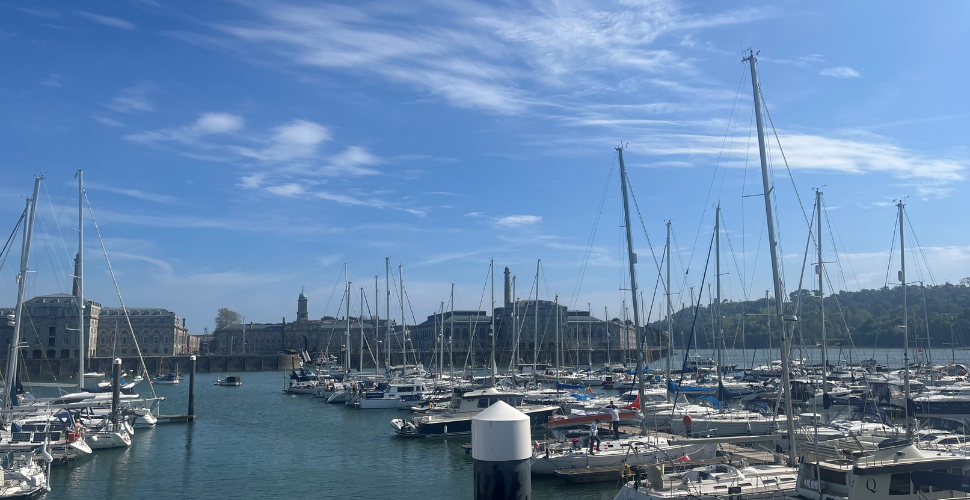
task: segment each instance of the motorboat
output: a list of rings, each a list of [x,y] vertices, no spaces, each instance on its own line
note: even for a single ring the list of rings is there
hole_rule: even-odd
[[[221,386],[241,386],[242,384],[241,378],[239,376],[231,375],[226,376],[218,379],[214,385]]]
[[[471,433],[472,418],[496,402],[503,401],[530,417],[531,427],[537,427],[548,422],[548,418],[561,410],[557,405],[523,405],[524,394],[519,392],[507,392],[492,388],[462,393],[456,389],[452,405],[454,410],[439,413],[417,414],[409,419],[392,419],[390,423],[399,437],[435,437],[455,435],[466,435]]]
[[[289,384],[282,390],[286,393],[293,394],[315,394],[318,386],[320,385],[316,374],[313,370],[306,368],[298,368],[291,371],[289,375]]]
[[[558,471],[569,469],[579,469],[591,467],[621,467],[625,465],[644,465],[685,458],[694,460],[709,459],[715,456],[717,447],[714,443],[704,444],[671,445],[665,438],[647,437],[613,440],[602,440],[596,450],[590,453],[588,443],[588,437],[572,439],[535,449],[531,464],[532,474],[554,474]]]
[[[167,374],[158,375],[152,379],[152,384],[167,385],[173,385],[181,383],[182,377],[177,373],[172,372]]]
[[[376,388],[362,391],[355,399],[355,407],[359,409],[410,409],[411,405],[421,403],[425,389],[424,381],[416,380],[397,382],[385,384],[379,384]]]

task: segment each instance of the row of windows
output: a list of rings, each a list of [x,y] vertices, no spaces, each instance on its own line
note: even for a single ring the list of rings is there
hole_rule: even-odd
[[[47,359],[54,359],[58,357],[57,352],[53,349],[49,349],[44,353],[41,349],[36,349],[32,351],[32,359],[43,359],[45,353]],[[60,357],[63,359],[71,358],[72,357],[77,358],[79,355],[79,350],[74,350],[72,355],[70,350],[64,349],[60,351]]]
[[[110,349],[100,348],[98,353],[103,356],[110,354]],[[160,353],[160,347],[153,347],[150,352],[156,354]],[[166,347],[161,349],[161,353],[167,354],[170,353],[170,348]],[[129,354],[129,349],[123,348],[121,350],[121,354]],[[138,350],[136,349],[130,349],[131,354],[137,354]],[[147,349],[142,352],[145,353],[150,353]]]
[[[141,341],[143,344],[154,343],[159,343],[160,336],[155,336],[153,337],[143,337]],[[129,344],[129,338],[127,335],[122,337],[121,342],[123,344]],[[170,338],[167,334],[166,336],[162,337],[162,343],[166,343],[166,344],[170,342]],[[99,337],[99,344],[106,344],[108,339],[105,337]]]

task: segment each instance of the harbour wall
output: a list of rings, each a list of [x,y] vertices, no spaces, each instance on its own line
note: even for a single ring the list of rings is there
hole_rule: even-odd
[[[197,355],[196,370],[201,373],[214,372],[224,373],[229,372],[289,370],[300,365],[299,355],[285,354],[276,355]],[[77,359],[26,359],[19,363],[19,372],[22,380],[55,380],[64,382],[76,379],[78,368]],[[143,357],[149,374],[153,375],[177,371],[184,374],[189,372],[191,368],[190,355],[180,356],[159,356]],[[94,371],[102,373],[111,373],[112,357],[94,357],[87,360],[87,371]],[[130,373],[137,373],[141,363],[138,357],[122,357],[122,369]],[[6,359],[0,364],[6,372]]]

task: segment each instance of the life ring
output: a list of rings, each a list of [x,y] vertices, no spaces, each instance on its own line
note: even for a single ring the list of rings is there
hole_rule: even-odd
[[[692,423],[692,419],[690,415],[688,414],[689,415],[684,415],[683,419],[682,419],[685,426],[686,427],[691,427]]]

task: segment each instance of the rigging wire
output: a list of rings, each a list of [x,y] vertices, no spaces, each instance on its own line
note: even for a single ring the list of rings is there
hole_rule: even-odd
[[[580,293],[591,254],[595,237],[605,204],[613,173],[615,169],[617,156],[611,154],[612,158],[611,165],[599,204],[592,228],[587,243],[583,258],[583,262],[581,266],[579,275],[570,300],[570,308],[575,308],[576,302]]]
[[[87,196],[86,191],[82,191],[90,213],[95,230],[105,258],[110,275],[118,296],[125,319],[128,325],[129,331],[134,332],[131,322],[128,310],[123,300],[117,280],[112,267],[96,220],[93,212],[93,208]],[[141,362],[141,366],[147,379],[148,375],[147,365],[146,367],[140,346],[137,340],[137,336],[133,335],[134,344]],[[153,398],[157,399],[157,395],[154,390],[154,384],[148,384],[152,392]]]

